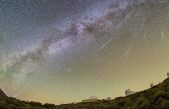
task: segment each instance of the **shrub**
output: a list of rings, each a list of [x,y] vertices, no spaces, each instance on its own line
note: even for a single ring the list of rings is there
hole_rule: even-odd
[[[45,103],[43,106],[43,107],[48,108],[54,108],[55,106],[56,105],[52,104]]]
[[[161,105],[162,109],[169,109],[169,100],[166,100],[162,101]]]

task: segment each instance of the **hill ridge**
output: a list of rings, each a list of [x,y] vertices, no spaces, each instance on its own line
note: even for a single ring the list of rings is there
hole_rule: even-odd
[[[100,100],[92,102],[86,102],[74,103],[57,105],[51,104],[47,104],[49,103],[44,104],[37,102],[30,102],[18,100],[14,98],[0,96],[0,109],[169,109],[169,78],[168,78],[163,81],[163,82],[156,85],[149,89],[141,91],[131,95],[124,97],[118,97],[112,100]],[[0,93],[3,95],[3,92],[2,94],[0,89]]]
[[[7,97],[7,96],[0,88],[0,97]]]

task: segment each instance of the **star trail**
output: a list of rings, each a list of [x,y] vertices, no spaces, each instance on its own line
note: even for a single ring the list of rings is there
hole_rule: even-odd
[[[0,87],[9,95],[24,100],[31,100],[58,104],[63,103],[77,102],[94,95],[101,99],[108,97],[124,96],[124,90],[128,88],[138,91],[148,88],[150,83],[157,83],[164,79],[165,74],[169,71],[168,64],[169,66],[169,31],[169,4],[168,0],[84,0],[4,0],[0,0]]]

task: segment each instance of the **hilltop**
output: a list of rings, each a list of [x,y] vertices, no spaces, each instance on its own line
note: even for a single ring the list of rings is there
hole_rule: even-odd
[[[124,97],[119,97],[113,100],[100,100],[92,102],[82,102],[74,104],[63,104],[59,105],[49,104],[42,104],[38,102],[28,102],[15,99],[16,98],[7,97],[3,91],[1,92],[0,93],[0,109],[169,109],[169,78],[167,78],[161,83],[151,88],[150,89],[135,93],[135,94]],[[2,95],[4,96],[1,96]]]
[[[7,96],[0,88],[0,97],[7,97]]]
[[[61,105],[59,109],[169,109],[169,78],[167,78],[167,79],[155,86],[151,88],[150,89],[135,93],[135,94],[124,97],[119,97],[113,100],[101,100],[94,102],[83,103],[73,104]]]

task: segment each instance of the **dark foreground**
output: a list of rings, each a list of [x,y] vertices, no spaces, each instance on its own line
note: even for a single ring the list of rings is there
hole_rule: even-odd
[[[8,97],[1,91],[0,92],[0,109],[169,109],[169,79],[166,79],[166,80],[150,89],[143,91],[137,93],[126,97],[119,97],[113,100],[101,100],[93,102],[83,103],[83,102],[75,104],[62,104],[62,105],[46,104],[42,105],[41,103],[37,102],[31,102],[21,101],[14,98]]]

